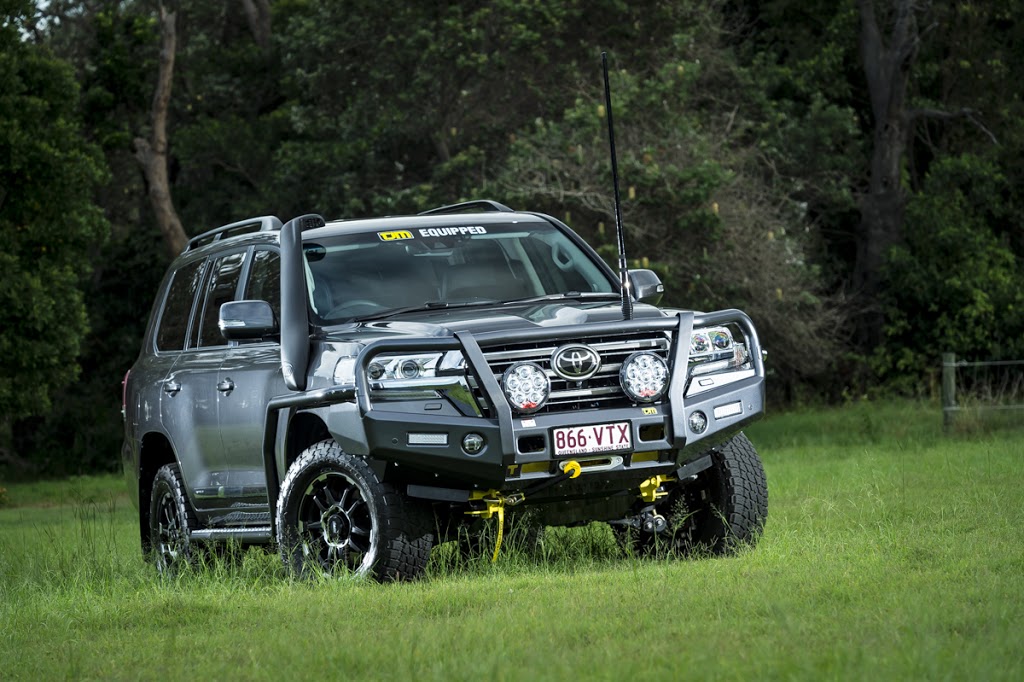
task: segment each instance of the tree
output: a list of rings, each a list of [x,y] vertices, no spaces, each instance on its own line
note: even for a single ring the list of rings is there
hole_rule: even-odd
[[[176,48],[176,12],[168,10],[162,0],[158,5],[159,23],[161,43],[157,83],[153,97],[150,121],[151,129],[149,138],[137,137],[134,142],[136,157],[142,167],[147,181],[149,198],[160,230],[170,256],[174,257],[183,251],[188,239],[173,202],[168,171],[168,144],[167,121],[173,82]]]
[[[70,66],[52,56],[48,50],[24,40],[33,15],[32,3],[6,0],[0,18],[0,231],[4,236],[4,248],[0,253],[0,448],[8,450],[12,421],[48,411],[54,396],[77,376],[80,345],[88,327],[81,287],[89,259],[83,256],[100,245],[108,229],[100,209],[93,203],[93,191],[105,179],[105,170],[97,148],[83,141],[77,116],[78,89]]]

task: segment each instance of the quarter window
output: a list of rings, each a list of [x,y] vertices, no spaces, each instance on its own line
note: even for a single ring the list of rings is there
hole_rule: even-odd
[[[194,297],[202,278],[204,261],[199,260],[182,267],[174,273],[161,317],[157,338],[157,346],[159,350],[166,351],[182,350],[184,344]]]

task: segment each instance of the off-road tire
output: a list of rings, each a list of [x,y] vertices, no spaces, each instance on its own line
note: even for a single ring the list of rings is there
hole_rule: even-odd
[[[191,532],[199,526],[195,514],[186,496],[184,484],[177,463],[163,465],[156,473],[151,487],[149,525],[151,550],[149,555],[161,576],[174,576],[185,566],[195,564],[199,555],[198,546],[191,541]]]
[[[345,453],[334,440],[324,440],[309,447],[291,465],[282,484],[276,511],[277,544],[285,567],[301,578],[322,571],[329,574],[344,573],[371,577],[381,582],[416,579],[423,574],[434,540],[434,519],[430,508],[420,502],[409,500],[381,480],[364,459]]]
[[[683,556],[696,554],[725,555],[732,554],[742,547],[755,545],[760,538],[768,516],[768,488],[763,465],[753,445],[742,432],[711,451],[712,466],[697,475],[696,480],[683,482],[655,507],[667,519],[667,530],[659,534],[647,533],[630,528],[616,533],[627,551],[646,556]]]

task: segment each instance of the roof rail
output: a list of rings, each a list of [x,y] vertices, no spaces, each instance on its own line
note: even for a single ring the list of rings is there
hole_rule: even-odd
[[[275,216],[261,216],[231,223],[205,232],[190,239],[183,252],[186,252],[224,238],[253,232],[281,230],[282,221]]]
[[[505,205],[492,200],[482,199],[443,206],[421,212],[417,215],[447,214],[452,213],[460,213],[472,208],[481,208],[486,207],[488,211],[507,212],[514,212],[512,209]]]

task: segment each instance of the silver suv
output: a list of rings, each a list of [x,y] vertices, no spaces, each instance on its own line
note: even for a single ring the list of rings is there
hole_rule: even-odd
[[[194,560],[200,546],[221,542],[276,544],[286,566],[300,575],[312,570],[345,571],[389,581],[420,576],[434,544],[450,539],[473,539],[484,520],[495,518],[499,539],[512,514],[537,527],[607,521],[630,549],[642,554],[724,553],[757,540],[767,516],[767,486],[760,458],[740,429],[764,411],[764,367],[756,330],[738,309],[707,313],[656,307],[664,287],[650,270],[629,270],[627,286],[575,232],[549,215],[514,211],[493,201],[476,201],[404,217],[326,222],[318,216],[303,216],[286,223],[267,216],[227,225],[194,238],[171,266],[159,290],[139,357],[125,378],[123,466],[132,497],[138,503],[141,546],[163,572]]]

